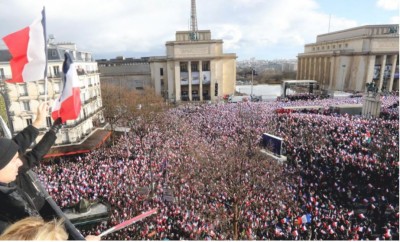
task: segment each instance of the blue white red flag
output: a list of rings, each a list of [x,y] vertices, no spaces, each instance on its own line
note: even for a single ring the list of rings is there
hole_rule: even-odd
[[[10,61],[12,76],[12,80],[7,80],[7,82],[14,83],[20,83],[45,79],[47,67],[46,44],[45,11],[43,8],[41,16],[35,20],[32,24],[18,31],[3,37],[3,40],[7,46],[12,57]]]
[[[52,110],[52,117],[54,121],[58,118],[61,118],[63,123],[68,120],[75,120],[79,116],[81,108],[80,90],[79,81],[76,68],[69,53],[66,52],[64,55],[65,56],[65,60],[63,64],[63,74],[64,72],[63,81],[63,89],[59,98],[54,103]]]

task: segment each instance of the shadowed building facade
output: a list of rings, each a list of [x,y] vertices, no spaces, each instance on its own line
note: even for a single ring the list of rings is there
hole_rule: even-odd
[[[297,80],[316,80],[323,89],[331,91],[359,91],[364,92],[366,87],[366,83],[374,82],[377,87],[379,92],[399,90],[399,44],[398,25],[389,24],[387,25],[369,25],[318,35],[315,43],[306,44],[304,48],[304,53],[298,54],[298,65]]]

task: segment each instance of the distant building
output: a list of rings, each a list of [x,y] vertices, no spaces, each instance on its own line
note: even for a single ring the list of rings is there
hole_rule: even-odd
[[[343,91],[365,91],[366,83],[374,82],[380,91],[386,91],[399,90],[399,26],[394,24],[389,24],[385,25],[369,25],[318,35],[316,43],[306,44],[303,53],[298,54],[298,61],[297,80],[317,80],[321,87],[324,89],[332,91],[338,90]]]
[[[101,74],[100,78],[102,83],[109,83],[117,85],[131,89],[142,90],[146,86],[151,86],[151,81],[149,59],[144,57],[139,59],[130,58],[126,58],[122,56],[116,57],[118,58],[108,60],[104,59],[96,60],[98,64],[99,70]]]
[[[144,58],[138,59],[120,57],[115,59],[107,60],[98,60],[100,73],[102,82],[110,82],[122,86],[126,86],[131,88],[140,89],[140,85],[146,86],[147,85],[151,86],[157,94],[162,95],[166,100],[175,101],[191,101],[216,100],[226,94],[234,94],[236,82],[236,54],[227,54],[223,53],[223,40],[219,40],[212,39],[210,30],[197,30],[196,3],[192,0],[191,3],[191,29],[188,31],[177,31],[175,41],[167,41],[166,46],[166,56]]]
[[[167,56],[163,57],[151,57],[149,61],[150,63],[152,83],[157,93],[161,94],[166,98],[170,100],[180,101],[205,100],[215,100],[219,97],[229,94],[234,94],[236,83],[236,54],[223,54],[223,40],[212,40],[210,30],[198,30],[196,40],[190,39],[192,31],[180,31],[176,32],[176,40],[166,42]]]
[[[94,129],[104,123],[99,74],[97,64],[92,57],[90,53],[77,50],[75,44],[68,43],[64,44],[50,44],[48,48],[48,70],[47,93],[47,100],[52,104],[59,97],[63,87],[62,76],[62,66],[64,59],[64,53],[69,52],[77,66],[77,71],[80,82],[82,107],[80,115],[76,120],[68,121],[57,135],[56,145],[66,145],[78,143],[89,136]],[[11,57],[8,50],[0,50],[0,81],[1,93],[7,109],[6,116],[6,121],[11,130],[14,135],[30,124],[34,121],[39,102],[45,101],[45,81],[41,80],[17,84],[5,82],[6,79],[11,79],[11,69],[9,63]],[[49,114],[47,121],[47,128],[40,129],[40,134],[37,141],[41,138],[53,122]]]
[[[235,90],[236,76],[236,54],[223,54],[223,40],[211,40],[211,32],[208,30],[200,31],[198,32],[198,37],[195,41],[190,39],[191,31],[178,31],[176,34],[176,41],[169,41],[166,43],[167,49],[167,56],[142,58],[138,59],[119,57],[108,60],[103,59],[97,60],[101,77],[101,82],[106,82],[134,89],[143,89],[145,85],[154,88],[157,94],[162,95],[165,99],[177,101],[202,100],[213,100],[226,94],[233,94]]]

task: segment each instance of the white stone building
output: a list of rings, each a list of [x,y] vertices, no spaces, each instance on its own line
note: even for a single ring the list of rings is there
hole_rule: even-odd
[[[68,121],[66,123],[57,135],[56,145],[63,145],[78,144],[88,137],[94,131],[96,127],[100,127],[104,122],[102,110],[102,104],[99,74],[97,64],[90,53],[77,50],[76,45],[69,43],[64,44],[51,44],[48,48],[48,80],[46,85],[44,80],[15,84],[4,81],[11,78],[11,69],[9,63],[11,57],[8,50],[0,50],[0,82],[2,89],[2,95],[6,104],[6,115],[5,119],[14,135],[30,124],[34,120],[39,103],[47,100],[51,106],[59,96],[62,89],[62,67],[64,59],[64,53],[69,51],[78,68],[77,71],[80,83],[82,107],[80,115],[76,120]],[[47,120],[47,127],[43,127],[37,140],[38,141],[52,124],[52,120],[49,113]]]
[[[366,83],[374,82],[380,91],[388,91],[399,90],[399,26],[395,24],[388,24],[386,25],[369,25],[318,35],[315,43],[306,44],[304,48],[304,53],[298,54],[298,65],[297,80],[316,80],[323,89],[331,91],[365,91]]]
[[[139,59],[119,57],[109,60],[97,60],[101,74],[101,81],[111,83],[133,89],[143,89],[144,85],[154,88],[156,94],[163,96],[166,100],[175,101],[203,101],[210,100],[214,101],[220,99],[225,95],[229,95],[234,94],[236,82],[236,54],[230,53],[223,53],[223,40],[217,39],[211,39],[211,34],[210,30],[198,30],[196,40],[189,39],[193,31],[176,31],[176,41],[168,41],[166,44],[166,56],[160,56],[144,57]]]
[[[161,94],[167,99],[176,101],[211,100],[216,100],[224,95],[234,94],[236,82],[236,54],[232,53],[223,53],[223,40],[217,39],[212,39],[210,30],[200,30],[196,32],[197,36],[196,40],[191,39],[192,31],[176,31],[176,41],[168,41],[166,44],[166,51],[167,55],[162,57],[150,57],[151,81],[156,92]]]

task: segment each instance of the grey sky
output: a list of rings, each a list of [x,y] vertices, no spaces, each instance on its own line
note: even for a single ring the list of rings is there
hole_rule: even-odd
[[[297,54],[303,51],[304,44],[315,41],[316,35],[338,30],[369,24],[399,23],[399,7],[398,0],[197,0],[197,12],[198,26],[200,30],[211,29],[212,39],[224,39],[224,52],[237,54],[239,60],[252,58],[261,59],[296,58]],[[95,58],[112,58],[118,55],[122,55],[128,57],[159,56],[165,55],[165,42],[175,40],[175,31],[189,30],[190,6],[190,0],[36,0],[0,0],[0,33],[1,37],[27,26],[39,15],[42,7],[46,6],[47,24],[47,33],[55,36],[57,42],[75,42],[79,49],[92,52]],[[0,48],[6,48],[2,41]]]

